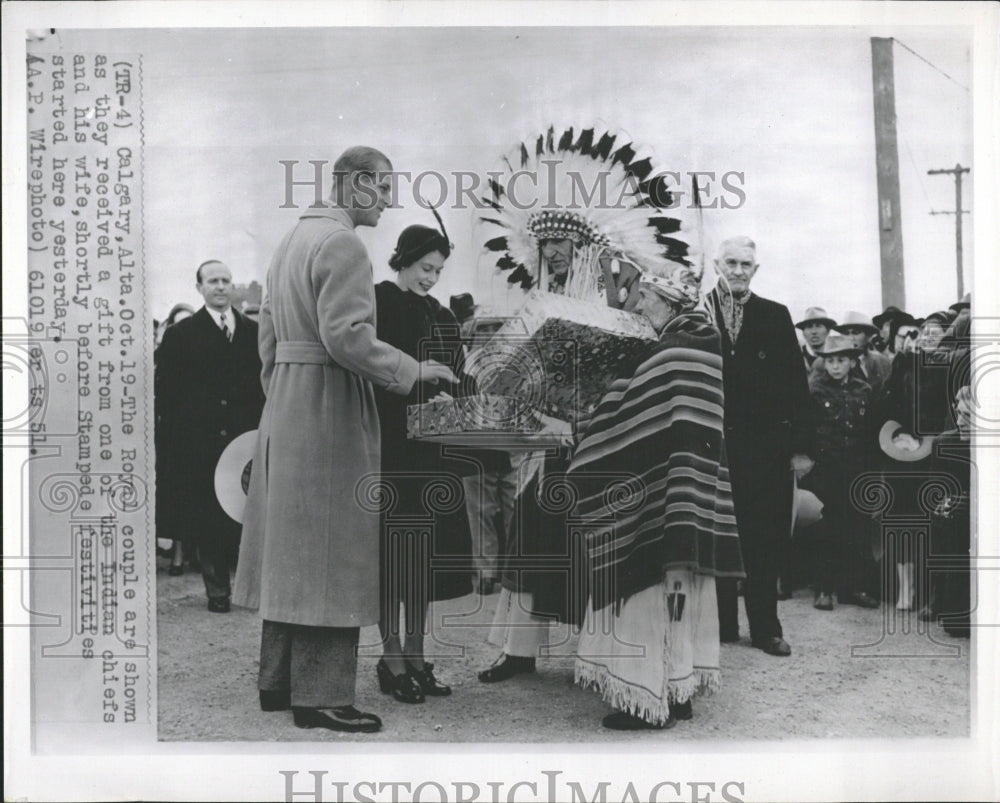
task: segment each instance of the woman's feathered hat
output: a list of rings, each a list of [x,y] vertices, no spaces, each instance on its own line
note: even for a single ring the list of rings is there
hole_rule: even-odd
[[[681,222],[678,199],[668,186],[668,175],[656,172],[649,156],[640,158],[634,143],[622,134],[590,127],[577,132],[571,127],[559,133],[551,126],[533,141],[522,142],[503,158],[499,169],[488,174],[489,194],[482,198],[487,207],[480,212],[476,223],[485,230],[484,249],[495,258],[496,269],[508,273],[508,282],[528,289],[536,283],[540,272],[540,243],[550,239],[571,239],[584,258],[574,258],[574,268],[581,264],[596,272],[598,258],[603,254],[633,262],[642,273],[654,269],[663,276],[672,268],[700,271],[701,258],[689,228]]]

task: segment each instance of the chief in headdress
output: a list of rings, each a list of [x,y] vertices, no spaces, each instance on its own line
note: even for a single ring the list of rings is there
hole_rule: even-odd
[[[636,145],[620,133],[594,128],[556,130],[551,127],[535,139],[519,144],[503,158],[500,169],[490,174],[489,193],[478,221],[486,252],[498,271],[507,274],[508,282],[628,310],[638,303],[640,274],[671,276],[677,269],[694,269],[699,253],[686,236],[678,213],[675,192],[668,188],[668,175],[655,172],[651,158],[639,156]],[[586,601],[569,581],[573,567],[556,565],[568,552],[566,511],[557,512],[542,503],[562,481],[568,462],[567,456],[536,456],[520,464],[519,522],[523,525],[511,544],[518,554],[508,554],[502,594],[489,640],[503,649],[495,665],[478,674],[482,682],[497,682],[534,669],[536,655],[546,636],[548,621],[555,618],[578,624]],[[544,557],[548,569],[524,568]]]
[[[638,297],[636,279],[640,272],[666,264],[690,267],[698,252],[680,233],[685,229],[678,214],[679,200],[664,173],[655,174],[650,157],[639,158],[636,145],[623,134],[591,127],[578,131],[571,127],[558,134],[552,126],[535,140],[519,144],[503,158],[500,170],[490,174],[489,194],[482,199],[490,207],[479,216],[485,236],[484,248],[494,257],[497,270],[508,273],[508,282],[528,289],[535,287],[583,299],[608,301],[609,306],[631,309]]]

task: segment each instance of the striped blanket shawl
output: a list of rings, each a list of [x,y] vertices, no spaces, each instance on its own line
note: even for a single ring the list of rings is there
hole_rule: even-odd
[[[662,331],[658,346],[637,368],[631,377],[615,380],[598,405],[573,456],[568,475],[578,497],[571,515],[574,531],[585,540],[592,605],[596,611],[662,581],[666,569],[686,569],[719,577],[742,577],[743,569],[724,448],[722,363],[719,334],[702,311],[693,311],[675,316]]]

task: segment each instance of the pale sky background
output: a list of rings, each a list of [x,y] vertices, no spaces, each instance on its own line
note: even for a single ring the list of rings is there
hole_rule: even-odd
[[[372,144],[387,153],[398,170],[485,173],[515,144],[552,124],[584,127],[598,122],[622,129],[653,150],[660,169],[742,171],[747,202],[740,210],[706,212],[710,249],[722,236],[743,232],[757,239],[761,266],[753,289],[788,305],[796,321],[807,305],[819,304],[837,318],[850,308],[873,314],[882,309],[877,221],[870,36],[890,33],[858,27],[849,29],[697,28],[462,28],[63,30],[44,47],[142,53],[145,112],[145,227],[153,316],[162,317],[175,302],[201,303],[193,287],[195,266],[213,257],[230,264],[238,282],[263,281],[273,249],[300,212],[279,208],[284,199],[282,158],[301,161],[300,177],[311,176],[310,158],[332,160],[349,144]],[[957,84],[970,86],[970,32],[966,29],[895,28],[891,34],[955,79],[949,80],[899,45],[894,45],[907,308],[922,316],[956,300],[954,216],[928,213],[955,207],[952,177],[926,175],[928,169],[972,164],[971,95]],[[446,304],[450,294],[470,289],[478,302],[509,309],[516,300],[480,257],[471,210],[443,209],[444,220],[456,247],[434,295]],[[401,228],[434,220],[406,194],[401,209],[386,212],[378,229],[360,230],[371,251],[376,281],[390,277],[386,262]],[[971,286],[973,214],[965,216],[965,285]],[[313,199],[309,187],[296,189],[295,200],[304,207]],[[971,207],[973,172],[965,183],[964,206]]]

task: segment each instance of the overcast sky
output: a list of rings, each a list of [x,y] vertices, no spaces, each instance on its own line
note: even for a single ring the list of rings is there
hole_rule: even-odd
[[[309,159],[332,160],[348,145],[363,143],[384,149],[398,170],[485,173],[521,138],[532,137],[550,125],[609,124],[651,148],[662,170],[742,171],[747,202],[739,209],[706,213],[709,248],[726,234],[747,233],[758,242],[761,267],[753,289],[787,304],[796,320],[807,305],[819,304],[838,318],[848,308],[873,314],[882,308],[876,200],[870,29],[643,28],[285,29],[62,31],[44,47],[142,53],[145,109],[145,219],[153,314],[161,318],[175,301],[201,302],[194,290],[194,267],[209,257],[228,262],[238,281],[263,280],[273,249],[300,212],[280,208],[285,196],[281,160],[300,160],[301,179],[310,175]],[[969,36],[963,29],[895,29],[893,35],[951,77],[946,77],[896,43],[895,58],[907,307],[921,315],[955,301],[954,217],[929,212],[955,208],[952,177],[926,175],[928,169],[972,164],[971,98]],[[494,279],[473,232],[473,210],[441,210],[456,248],[434,294],[446,304],[450,294],[470,289],[479,302],[504,306],[505,281]],[[386,263],[399,230],[414,222],[433,225],[433,218],[404,193],[403,208],[386,212],[377,230],[362,230],[379,280],[390,276]],[[295,198],[303,207],[311,201],[311,189],[296,189]],[[971,247],[964,262],[967,288],[972,274]],[[975,215],[964,218],[969,243]],[[971,179],[963,203],[971,206]]]

